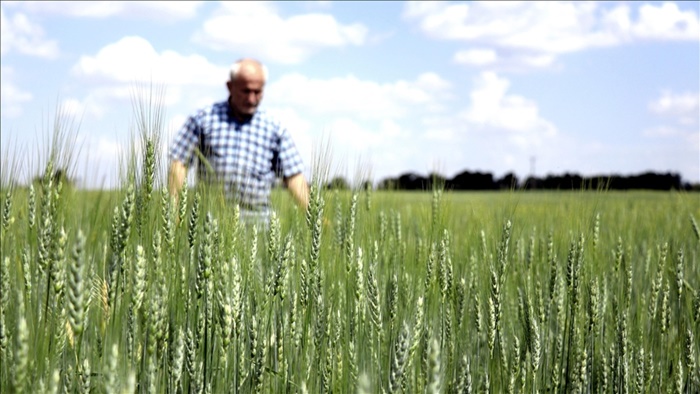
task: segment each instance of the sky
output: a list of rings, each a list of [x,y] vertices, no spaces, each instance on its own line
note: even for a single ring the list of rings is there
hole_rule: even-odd
[[[232,62],[244,57],[258,58],[270,69],[261,107],[277,116],[291,134],[305,162],[307,177],[313,177],[321,157],[328,172],[352,181],[369,178],[376,181],[410,172],[426,175],[435,171],[449,178],[463,171],[491,172],[496,179],[512,172],[520,178],[575,173],[582,175],[633,175],[648,171],[679,173],[685,182],[700,183],[700,2],[269,2],[1,2],[1,130],[3,177],[23,178],[42,171],[56,126],[66,135],[56,145],[72,159],[66,164],[84,188],[110,188],[120,185],[129,151],[138,150],[138,107],[162,111],[151,118],[162,120],[158,174],[166,174],[168,144],[188,117],[202,107],[228,98],[225,85]]]

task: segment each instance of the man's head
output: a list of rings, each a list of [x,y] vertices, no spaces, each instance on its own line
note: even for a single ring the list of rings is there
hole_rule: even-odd
[[[248,117],[253,115],[262,99],[264,86],[267,78],[267,70],[265,66],[258,61],[251,59],[243,59],[234,63],[231,68],[230,79],[226,84],[230,94],[230,104],[235,114],[241,117]]]

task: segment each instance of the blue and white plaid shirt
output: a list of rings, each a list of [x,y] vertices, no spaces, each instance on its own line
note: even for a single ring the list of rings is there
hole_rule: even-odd
[[[204,163],[201,157],[198,163],[198,172],[199,180],[221,182],[228,196],[240,205],[242,216],[249,215],[266,217],[269,213],[271,188],[276,177],[281,176],[285,178],[301,173],[304,169],[302,160],[290,135],[281,123],[264,111],[258,110],[248,122],[242,123],[236,120],[227,101],[222,101],[202,109],[189,118],[177,134],[170,149],[170,159],[181,161],[188,169],[193,165],[197,149],[208,163]]]

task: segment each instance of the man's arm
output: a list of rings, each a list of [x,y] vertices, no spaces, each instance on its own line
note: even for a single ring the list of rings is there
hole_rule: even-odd
[[[292,176],[284,179],[284,183],[289,191],[295,199],[299,206],[301,206],[305,211],[308,207],[309,201],[309,189],[307,181],[302,173],[297,174]]]
[[[177,201],[180,192],[184,184],[186,177],[187,173],[187,169],[185,165],[181,162],[177,160],[173,160],[170,165],[168,181],[169,190],[172,198],[173,198]]]

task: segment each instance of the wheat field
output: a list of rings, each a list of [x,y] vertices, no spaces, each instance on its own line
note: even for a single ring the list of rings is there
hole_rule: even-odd
[[[519,191],[458,193],[438,188],[423,192],[356,190],[341,191],[324,189],[324,168],[315,165],[309,210],[298,210],[284,190],[273,191],[274,214],[267,223],[242,223],[239,210],[214,187],[185,187],[176,199],[168,194],[158,170],[157,133],[143,132],[140,146],[125,163],[123,181],[117,190],[88,191],[75,188],[53,174],[66,163],[65,144],[53,144],[39,179],[26,186],[13,179],[14,166],[4,162],[0,194],[2,253],[0,261],[0,393],[549,393],[700,393],[699,347],[700,323],[700,201],[697,195],[680,192],[631,192],[591,191],[529,192]],[[140,111],[141,130],[159,129],[159,112]]]
[[[90,192],[73,189],[48,176],[28,188],[8,185],[2,192],[2,280],[0,288],[0,392],[198,392],[315,393],[319,392],[492,393],[577,392],[611,393],[648,392],[696,393],[700,388],[697,339],[700,315],[698,196],[679,193],[549,192],[453,193],[437,189],[429,192],[332,191],[313,186],[309,212],[301,212],[281,189],[272,196],[276,214],[263,226],[241,223],[238,210],[213,189],[185,188],[177,200],[150,184],[146,168],[115,191]]]

